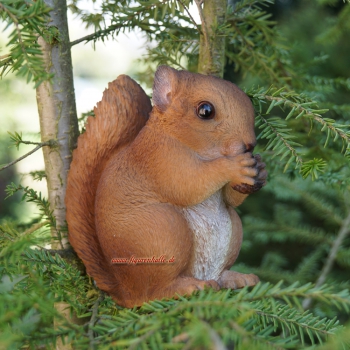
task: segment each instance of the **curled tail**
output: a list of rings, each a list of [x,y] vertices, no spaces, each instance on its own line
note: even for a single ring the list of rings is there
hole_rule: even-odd
[[[108,85],[103,95],[102,101],[98,103],[94,111],[96,117],[89,117],[87,121],[86,132],[79,137],[77,149],[73,151],[73,158],[68,176],[66,195],[67,218],[69,233],[69,241],[80,258],[84,263],[88,274],[94,278],[99,288],[108,292],[114,288],[110,266],[105,260],[95,230],[94,208],[96,192],[101,174],[108,160],[123,147],[132,142],[145,124],[152,107],[149,99],[143,90],[137,83],[127,76],[122,75]]]

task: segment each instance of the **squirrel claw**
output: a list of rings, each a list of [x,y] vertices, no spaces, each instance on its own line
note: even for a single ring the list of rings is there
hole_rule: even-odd
[[[256,181],[254,185],[245,184],[241,184],[233,186],[232,187],[234,190],[243,194],[251,194],[256,192],[262,188],[265,184],[265,181]]]

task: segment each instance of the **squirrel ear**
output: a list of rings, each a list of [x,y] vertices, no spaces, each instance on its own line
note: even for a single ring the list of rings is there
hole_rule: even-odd
[[[160,65],[157,69],[154,80],[153,89],[153,98],[152,96],[153,103],[158,109],[164,112],[171,102],[173,94],[175,90],[177,78],[177,71],[174,69],[164,65]]]

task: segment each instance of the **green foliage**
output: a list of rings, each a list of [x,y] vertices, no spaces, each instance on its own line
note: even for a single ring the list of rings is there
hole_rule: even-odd
[[[227,38],[227,57],[229,61],[233,63],[236,71],[240,70],[245,74],[253,74],[261,77],[264,76],[272,81],[279,82],[290,79],[287,76],[290,70],[285,58],[285,47],[279,43],[279,34],[275,26],[275,22],[271,20],[271,15],[262,9],[274,3],[270,0],[259,1],[251,0],[245,0],[237,3],[233,8],[229,9],[227,17],[227,26],[223,29],[223,33]]]
[[[258,150],[267,164],[269,183],[265,189],[247,199],[241,210],[245,235],[239,262],[234,268],[243,272],[256,273],[263,282],[254,287],[236,291],[222,290],[218,292],[206,290],[190,297],[150,302],[131,310],[119,308],[110,298],[99,292],[82,271],[69,251],[49,249],[49,228],[61,236],[47,201],[29,187],[12,184],[7,189],[8,196],[22,191],[22,199],[36,203],[41,215],[26,226],[7,221],[1,222],[0,234],[0,342],[8,349],[45,347],[53,348],[57,337],[70,339],[76,349],[164,349],[207,349],[211,348],[260,349],[345,349],[350,347],[349,326],[349,309],[350,231],[348,226],[350,177],[350,106],[348,99],[350,88],[348,57],[342,50],[349,52],[349,26],[350,4],[337,0],[317,0],[290,5],[286,18],[269,13],[278,6],[271,0],[234,0],[227,11],[226,23],[214,29],[226,38],[226,78],[237,81],[245,88],[256,109],[256,126],[259,142]],[[139,28],[148,40],[149,52],[145,60],[149,69],[141,75],[148,83],[157,64],[164,63],[196,72],[201,26],[194,22],[188,11],[190,1],[103,1],[96,12],[82,11],[77,0],[71,0],[69,7],[93,33],[75,41],[71,45],[118,37],[119,33]],[[42,1],[28,2],[1,1],[2,17],[13,29],[9,39],[10,54],[0,57],[4,73],[11,68],[37,84],[44,79],[41,56],[36,40],[36,35],[42,35],[49,42],[59,41],[59,35],[54,28],[46,29],[47,10]],[[81,318],[82,325],[66,320],[54,307],[55,303],[63,301]],[[11,133],[10,137],[16,146],[26,142],[19,133]],[[89,112],[82,116],[80,128],[83,133],[86,117],[93,114]],[[309,310],[303,310],[304,300],[313,299]],[[42,172],[34,172],[33,177],[40,180],[46,175]],[[53,327],[53,318],[59,319],[60,327]]]
[[[329,297],[336,299],[348,306],[348,293],[332,294],[331,290],[321,290],[313,288],[309,285],[299,287],[295,285],[287,288],[281,288],[281,283],[274,286],[267,284],[259,284],[250,291],[246,288],[238,292],[234,292],[226,290],[215,293],[211,291],[202,292],[189,298],[183,298],[179,301],[156,301],[144,304],[139,310],[122,310],[112,317],[102,316],[102,323],[94,328],[100,335],[97,339],[103,344],[107,344],[112,341],[115,346],[132,346],[137,347],[147,340],[152,348],[181,348],[186,344],[188,348],[210,348],[218,344],[234,344],[238,349],[251,348],[291,348],[303,343],[307,337],[309,342],[317,339],[322,343],[325,337],[334,333],[339,327],[335,320],[321,320],[307,312],[300,312],[290,307],[298,305],[297,298],[311,295],[318,298],[319,294],[324,294],[325,300]],[[282,337],[277,332],[282,331]],[[112,325],[113,332],[109,332]]]
[[[291,140],[296,138],[295,133],[296,124],[288,128],[288,120],[293,118],[303,123],[306,118],[309,124],[309,135],[312,131],[314,124],[319,124],[321,132],[326,132],[326,137],[323,147],[326,148],[332,139],[335,143],[339,138],[342,146],[341,150],[348,159],[350,155],[350,124],[338,123],[332,119],[321,116],[329,110],[323,109],[319,109],[317,102],[312,100],[303,94],[298,94],[292,91],[285,91],[284,87],[279,89],[271,87],[266,90],[262,88],[257,91],[255,90],[246,92],[250,95],[257,110],[257,116],[256,125],[261,131],[257,138],[268,139],[265,151],[274,150],[274,156],[280,156],[280,160],[287,159],[284,169],[285,172],[291,163],[295,162],[295,168],[300,168],[301,175],[305,178],[311,174],[313,180],[318,178],[318,174],[325,171],[327,163],[321,158],[314,158],[304,163],[301,153],[301,144]],[[284,120],[278,117],[269,117],[274,108],[278,106],[282,111],[282,113],[286,115]]]
[[[254,256],[256,260],[250,268],[245,264],[240,266],[240,272],[252,272],[258,274],[262,279],[276,283],[282,278],[288,283],[299,280],[302,284],[311,281],[316,283],[323,270],[332,248],[339,238],[339,233],[348,219],[348,207],[346,203],[348,193],[337,187],[333,188],[318,181],[296,179],[292,181],[277,176],[272,183],[260,194],[261,198],[255,198],[255,201],[261,202],[270,209],[264,212],[254,211],[244,216],[243,224],[245,231],[245,235],[241,259],[245,261],[245,256]],[[345,239],[334,257],[334,265],[333,270],[329,272],[328,280],[335,284],[342,284],[344,288],[349,285],[348,275],[350,243],[349,239]],[[248,200],[243,209],[250,204]],[[268,217],[264,216],[267,211],[269,213]]]
[[[83,277],[79,270],[58,255],[42,249],[33,248],[34,241],[28,241],[26,247],[21,246],[18,239],[6,240],[7,249],[3,249],[0,257],[1,265],[5,267],[0,270],[0,324],[3,331],[0,338],[9,350],[24,346],[41,346],[52,347],[57,336],[63,337],[68,336],[73,342],[74,348],[108,348],[121,349],[128,347],[137,349],[150,348],[158,349],[169,348],[210,348],[214,346],[234,346],[238,349],[281,349],[300,348],[307,344],[321,344],[342,329],[336,319],[325,319],[301,310],[301,300],[310,297],[342,310],[350,311],[350,297],[348,291],[337,292],[330,285],[316,288],[310,284],[300,286],[296,283],[284,288],[281,282],[275,285],[261,283],[252,289],[245,288],[239,291],[222,290],[216,293],[212,290],[202,291],[190,297],[145,303],[141,308],[123,309],[116,306],[110,298],[98,293],[87,277]],[[54,307],[54,302],[66,301],[82,320],[88,320],[82,325],[73,324],[62,317]],[[54,317],[58,318],[61,327],[54,330],[51,326]]]
[[[350,297],[349,292],[330,285],[318,287],[306,282],[313,279],[317,274],[320,261],[335,238],[320,229],[313,230],[307,227],[287,227],[299,214],[282,215],[279,210],[274,230],[270,224],[265,233],[262,220],[255,228],[246,218],[245,225],[246,231],[245,246],[255,239],[261,251],[261,242],[268,245],[272,242],[303,242],[317,248],[299,263],[294,273],[277,267],[282,264],[286,265],[285,258],[271,255],[261,265],[260,277],[278,284],[261,283],[252,289],[246,288],[238,291],[224,290],[217,292],[212,290],[202,291],[190,297],[150,302],[132,310],[120,308],[108,297],[98,293],[94,286],[67,257],[65,251],[54,251],[41,248],[51,238],[34,228],[22,231],[12,225],[1,225],[0,279],[0,325],[3,330],[0,339],[10,350],[23,346],[41,346],[52,347],[57,337],[69,337],[76,349],[95,348],[148,348],[160,349],[167,348],[196,348],[207,349],[217,346],[234,346],[238,349],[300,349],[315,343],[316,349],[327,348],[329,341],[339,349],[350,344],[345,332],[338,340],[342,328],[334,315],[337,310],[342,313],[350,311]],[[299,191],[313,203],[320,203],[314,212],[329,216],[330,226],[342,223],[341,214],[319,201],[321,191],[317,184],[313,195],[303,191],[302,185]],[[31,189],[11,184],[7,190],[10,195],[19,190],[25,191],[23,199],[36,201],[46,218],[50,218],[46,200]],[[65,319],[56,311],[54,304],[64,300],[85,324],[79,325]],[[298,197],[295,188],[290,184],[289,194],[283,181],[274,189],[275,195],[285,199],[291,196]],[[324,311],[304,312],[301,305],[303,300],[311,297]],[[271,268],[286,280],[286,284],[276,281],[267,275]],[[346,249],[339,251],[337,259],[347,265]],[[60,321],[60,328],[52,328],[53,317]],[[45,220],[39,228],[51,222]],[[10,312],[12,316],[10,321],[6,315]],[[307,284],[300,285],[295,279]],[[256,228],[260,231],[257,235]]]
[[[56,224],[56,219],[53,212],[50,208],[50,204],[47,199],[43,198],[40,192],[38,193],[32,189],[27,186],[25,187],[21,185],[16,185],[13,183],[7,186],[6,190],[8,197],[14,195],[16,192],[21,191],[23,192],[22,200],[26,200],[26,202],[32,202],[36,204],[41,213],[40,219],[44,219],[55,232],[55,236],[61,245],[62,247],[62,234],[63,230],[67,230],[65,227],[58,228]]]
[[[27,144],[38,145],[42,146],[47,144],[53,147],[56,145],[56,142],[52,140],[47,141],[49,142],[44,142],[42,143],[40,142],[26,141],[22,139],[22,133],[14,132],[15,133],[8,132],[9,136],[10,134],[10,139],[15,147],[19,150],[19,146],[22,144]]]
[[[24,2],[8,0],[5,0],[0,3],[1,17],[7,24],[7,28],[11,30],[7,45],[9,49],[9,53],[0,57],[0,68],[2,68],[0,78],[9,70],[15,71],[17,74],[26,78],[27,82],[34,81],[36,86],[50,77],[45,71],[40,47],[37,42],[37,35],[52,39],[55,34],[51,32],[53,29],[45,29],[47,16],[50,9],[45,5],[44,0],[33,1],[29,0]]]
[[[28,174],[34,179],[32,180],[40,181],[44,179],[45,177],[46,179],[46,175],[45,171],[33,171]]]
[[[100,40],[104,41],[108,37],[115,37],[121,32],[126,32],[133,29],[138,28],[144,33],[150,42],[156,42],[158,47],[149,49],[148,62],[153,61],[158,63],[167,64],[182,68],[181,60],[185,57],[198,55],[198,47],[199,33],[196,24],[192,22],[192,19],[185,15],[185,6],[186,10],[189,4],[188,0],[179,2],[171,0],[160,1],[158,0],[143,2],[145,1],[139,1],[132,2],[128,1],[116,2],[103,1],[101,5],[100,13],[88,13],[79,9],[76,1],[72,1],[69,5],[70,9],[81,18],[87,27],[93,27],[98,30],[90,35],[82,39],[86,42]],[[82,41],[79,39],[71,44],[74,45]],[[105,18],[109,18],[107,23]]]

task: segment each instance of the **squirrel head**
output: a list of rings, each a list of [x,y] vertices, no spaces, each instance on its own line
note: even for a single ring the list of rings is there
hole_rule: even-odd
[[[150,119],[150,123],[156,123],[167,135],[176,139],[190,148],[204,158],[210,159],[222,156],[234,156],[248,151],[252,151],[256,143],[254,128],[254,111],[251,101],[245,93],[232,83],[216,77],[176,70],[167,66],[159,66],[156,72],[153,87],[153,108]]]

